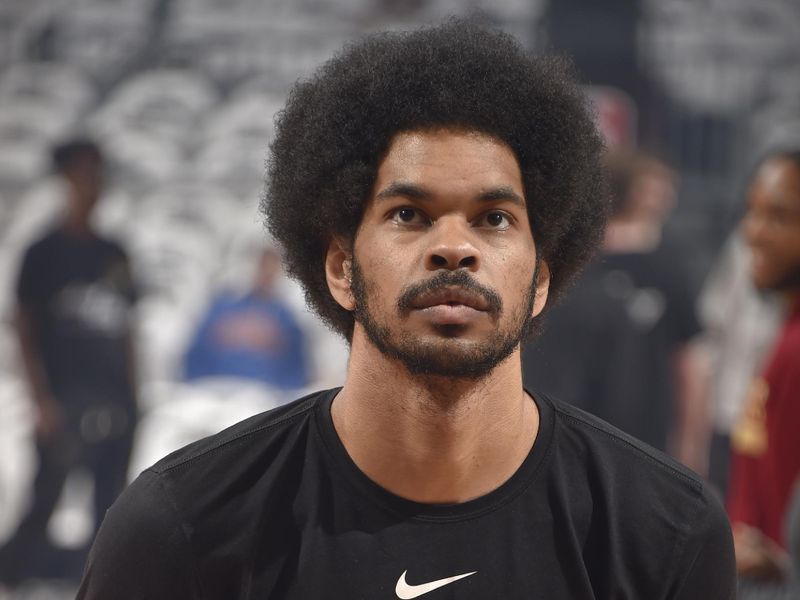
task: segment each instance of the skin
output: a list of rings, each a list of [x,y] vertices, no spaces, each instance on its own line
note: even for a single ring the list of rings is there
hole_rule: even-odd
[[[785,296],[789,303],[800,301],[800,167],[792,160],[778,156],[766,160],[757,170],[749,191],[747,212],[742,224],[744,236],[752,252],[751,275],[754,284],[761,289],[777,290]],[[733,530],[737,567],[740,574],[760,578],[774,579],[782,577],[788,568],[788,557],[784,551],[757,529],[742,523],[733,523]]]
[[[327,252],[326,271],[330,293],[346,310],[356,310],[356,299],[351,287],[354,258],[366,283],[370,314],[385,327],[392,341],[414,340],[428,349],[465,356],[491,342],[496,331],[518,329],[520,310],[527,310],[536,263],[536,249],[528,219],[523,185],[517,159],[507,145],[483,134],[458,130],[410,131],[396,135],[378,169],[376,180],[353,245],[334,239]],[[424,503],[457,503],[481,496],[500,486],[519,468],[535,442],[539,421],[536,405],[523,390],[519,343],[507,358],[479,378],[413,374],[401,361],[378,350],[357,318],[355,326],[346,383],[332,405],[334,427],[353,461],[369,478],[396,495]],[[396,305],[404,290],[444,271],[467,271],[476,282],[497,294],[504,306],[498,315],[460,306],[437,305],[403,312]],[[549,275],[547,265],[541,260],[531,315],[538,315],[546,303]]]
[[[800,291],[800,166],[791,160],[783,157],[775,157],[765,161],[758,170],[749,191],[747,212],[743,222],[743,233],[752,252],[751,276],[756,286],[762,289],[772,289],[781,291],[792,299],[796,299]]]
[[[68,207],[64,222],[64,226],[72,235],[85,236],[93,235],[91,223],[91,216],[102,192],[103,180],[103,165],[102,160],[92,155],[87,154],[77,158],[63,171],[63,176],[68,186]]]
[[[675,203],[675,182],[669,170],[654,167],[636,176],[631,184],[625,210],[618,214],[612,216],[607,226],[604,242],[604,247],[607,252],[647,251],[658,245],[661,237],[661,230],[666,219]]]

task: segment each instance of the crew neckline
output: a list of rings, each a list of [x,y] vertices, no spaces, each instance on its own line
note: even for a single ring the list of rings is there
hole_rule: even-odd
[[[349,455],[334,427],[331,414],[332,402],[342,388],[336,388],[327,391],[314,406],[314,417],[321,438],[334,469],[343,475],[356,491],[384,509],[407,518],[425,521],[457,521],[475,518],[494,511],[517,498],[537,477],[550,450],[554,434],[554,409],[547,398],[525,390],[535,403],[539,413],[539,429],[534,444],[518,469],[500,486],[484,495],[466,502],[451,504],[428,504],[406,499],[387,490],[372,480],[360,470]]]

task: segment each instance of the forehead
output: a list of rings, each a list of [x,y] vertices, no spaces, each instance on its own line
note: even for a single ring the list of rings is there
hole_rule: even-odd
[[[777,157],[766,160],[759,168],[751,186],[751,200],[763,199],[776,203],[800,207],[800,166],[790,159],[783,157]]]
[[[509,146],[496,138],[480,132],[452,129],[416,130],[396,134],[390,143],[387,151],[379,166],[375,186],[376,190],[394,181],[425,184],[433,187],[446,185],[451,192],[477,187],[510,186],[522,196],[522,176],[516,156]]]

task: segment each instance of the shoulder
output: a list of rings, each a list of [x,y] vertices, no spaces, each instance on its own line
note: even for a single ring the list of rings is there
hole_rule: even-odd
[[[240,295],[228,290],[223,290],[213,296],[208,303],[207,308],[207,313],[214,313],[224,311],[233,310],[246,306],[246,300]]]
[[[62,238],[58,230],[50,230],[35,239],[29,243],[24,252],[24,257],[27,259],[44,255],[54,251],[60,246]]]
[[[146,470],[124,491],[108,511],[98,532],[91,550],[78,594],[78,600],[91,600],[111,597],[124,598],[143,598],[179,600],[199,597],[200,581],[196,566],[191,559],[189,534],[176,513],[176,509],[157,474]]]
[[[98,235],[95,239],[97,246],[101,248],[110,255],[122,260],[128,260],[127,253],[121,243],[114,239],[100,235]]]
[[[42,295],[44,283],[53,275],[53,263],[61,250],[60,240],[56,231],[51,231],[34,241],[25,248],[19,260],[16,285],[17,298],[25,302],[29,302]]]
[[[670,457],[607,423],[601,419],[578,408],[546,396],[542,398],[551,404],[554,414],[554,451],[582,466],[599,491],[625,489],[625,494],[614,494],[618,508],[628,505],[637,511],[628,515],[633,516],[642,511],[638,507],[646,508],[648,515],[663,510],[678,527],[683,520],[683,528],[690,529],[699,512],[723,510],[713,493],[699,476]]]
[[[653,479],[661,479],[678,489],[690,494],[700,493],[706,485],[699,476],[670,457],[597,417],[579,408],[545,395],[538,395],[552,406],[558,434],[563,443],[582,448],[606,460],[602,465],[611,472],[621,469],[645,470]]]
[[[678,598],[731,598],[734,575],[733,545],[728,518],[717,496],[699,476],[667,456],[584,411],[550,398],[542,398],[554,408],[553,459],[563,472],[553,476],[570,479],[568,485],[590,516],[589,536],[600,532],[601,537],[620,542],[612,551],[628,565],[634,565],[641,576],[649,575],[653,581],[663,577],[663,584],[674,591],[667,596]],[[695,593],[690,588],[715,590],[706,595]]]
[[[308,427],[314,407],[326,394],[335,393],[334,389],[311,394],[284,405],[246,419],[218,433],[188,445],[170,454],[151,467],[152,472],[169,477],[175,477],[181,472],[191,468],[207,468],[218,463],[226,463],[234,458],[249,454],[260,454],[281,443],[286,437],[297,430]]]
[[[310,395],[288,404],[247,419],[217,434],[198,441],[174,452],[144,471],[122,494],[108,512],[93,547],[79,598],[104,598],[111,597],[168,599],[204,597],[208,587],[216,585],[204,572],[210,556],[218,546],[225,545],[241,555],[251,546],[247,536],[253,535],[258,516],[275,496],[288,497],[292,494],[281,478],[302,462],[303,442],[315,405],[331,391]],[[226,585],[238,577],[222,569],[217,569],[218,579]],[[111,592],[120,588],[128,591],[123,597]],[[300,461],[287,459],[293,452]]]
[[[783,328],[766,369],[766,377],[774,381],[800,381],[800,372],[797,368],[798,360],[800,356],[800,306],[797,306],[784,324]]]
[[[676,544],[683,544],[709,532],[708,527],[715,528],[723,538],[729,535],[729,525],[724,509],[715,494],[699,476],[670,457],[594,416],[568,404],[549,398],[544,399],[552,405],[554,413],[554,453],[562,455],[569,464],[580,465],[588,482],[589,493],[605,502],[611,518],[640,528],[640,533],[654,536],[674,532]]]

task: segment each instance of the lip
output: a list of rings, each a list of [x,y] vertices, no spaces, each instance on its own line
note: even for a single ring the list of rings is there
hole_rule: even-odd
[[[415,313],[423,317],[425,320],[437,325],[465,325],[476,322],[488,313],[471,307],[464,304],[436,304],[425,308],[415,309]]]
[[[443,311],[452,312],[458,312],[461,308],[465,309],[484,312],[488,310],[488,303],[481,295],[464,288],[455,286],[451,286],[427,292],[423,294],[412,303],[412,308],[418,310],[437,308],[441,307]]]

